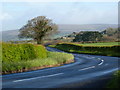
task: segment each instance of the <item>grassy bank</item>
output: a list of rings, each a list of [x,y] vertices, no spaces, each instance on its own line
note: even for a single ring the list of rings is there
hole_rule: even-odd
[[[69,63],[74,61],[74,56],[71,54],[62,53],[56,52],[50,52],[45,49],[46,48],[41,45],[24,44],[13,44],[3,43],[2,46],[2,74],[8,74],[12,73],[23,72],[33,70],[35,70],[48,67],[59,66],[63,64]]]
[[[57,48],[64,51],[69,52],[77,53],[81,53],[85,54],[83,53],[88,54],[100,55],[113,56],[118,56],[119,58],[120,54],[119,53],[120,49],[120,45],[117,44],[119,43],[113,43],[115,44],[111,43],[113,44],[109,43],[103,43],[105,44],[101,43],[102,44],[97,43],[83,44],[69,43],[59,43],[61,44],[53,45],[48,45],[51,47]]]
[[[113,77],[111,81],[108,83],[107,88],[112,88],[110,89],[115,88],[119,88],[120,76],[120,70],[116,72]]]

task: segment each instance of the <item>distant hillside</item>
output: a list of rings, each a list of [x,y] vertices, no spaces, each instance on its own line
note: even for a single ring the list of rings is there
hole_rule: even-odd
[[[2,40],[5,41],[14,41],[19,40],[18,37],[18,35],[19,31],[17,30],[11,30],[7,31],[2,31]]]
[[[93,24],[79,25],[68,25],[70,24],[66,25],[62,24],[64,25],[58,25],[60,33],[55,35],[54,34],[54,38],[55,38],[67,35],[73,32],[86,31],[91,31],[91,30],[93,31],[98,30],[96,31],[101,30],[105,30],[105,29],[110,27],[115,28],[117,28],[117,25],[115,24]],[[7,31],[2,31],[2,40],[5,41],[9,41],[13,40],[14,41],[19,40],[17,34],[18,36],[19,31],[17,30],[11,30]]]
[[[59,30],[64,31],[75,31],[73,32],[77,31],[76,32],[84,30],[103,30],[110,27],[112,28],[116,28],[119,26],[116,24],[90,24],[76,25],[68,25],[70,24],[66,25],[62,24],[64,25],[59,25]]]

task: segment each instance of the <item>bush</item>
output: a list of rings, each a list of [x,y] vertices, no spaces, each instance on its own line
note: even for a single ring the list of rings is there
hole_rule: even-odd
[[[31,44],[16,44],[2,43],[2,62],[17,62],[23,60],[23,61],[37,58],[46,58],[47,56],[46,50],[43,46],[39,45],[40,46],[35,46]]]

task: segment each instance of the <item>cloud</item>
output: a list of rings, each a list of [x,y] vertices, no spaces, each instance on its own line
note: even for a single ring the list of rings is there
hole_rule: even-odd
[[[2,13],[1,15],[0,13],[0,20],[4,21],[2,20],[8,20],[13,18],[10,14],[6,13]]]
[[[29,20],[35,17],[39,16],[43,16],[43,15],[47,17],[48,18],[52,19],[56,24],[112,24],[117,23],[118,15],[118,8],[117,3],[106,3],[86,2],[88,3],[84,2],[75,3],[67,2],[52,2],[54,3],[48,2],[37,2],[31,3],[33,2],[28,2],[26,3],[23,2],[19,3],[4,3],[4,11],[1,15],[0,13],[0,21],[4,22],[2,24],[3,30],[16,29],[20,28]]]

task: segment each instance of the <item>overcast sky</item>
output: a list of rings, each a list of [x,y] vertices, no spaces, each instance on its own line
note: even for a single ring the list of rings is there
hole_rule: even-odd
[[[0,21],[2,21],[2,29],[0,26],[0,30],[12,30],[21,28],[23,25],[27,23],[27,21],[35,17],[40,16],[45,16],[48,18],[52,19],[54,23],[59,24],[117,24],[118,20],[118,3],[116,2],[38,2],[5,2],[3,3],[2,1],[2,8],[1,6],[2,12],[0,12]]]

